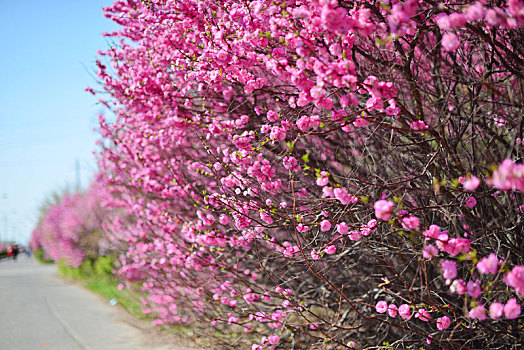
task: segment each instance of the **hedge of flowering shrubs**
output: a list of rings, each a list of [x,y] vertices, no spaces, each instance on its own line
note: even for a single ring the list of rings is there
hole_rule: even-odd
[[[50,259],[56,262],[62,261],[66,266],[79,267],[87,258],[94,259],[105,254],[110,250],[109,239],[104,229],[104,223],[110,211],[102,207],[107,194],[100,186],[94,184],[84,192],[65,193],[54,203],[48,205],[33,232],[29,244],[31,251],[35,252],[42,248],[45,259]]]
[[[126,208],[133,220],[112,223],[118,239],[130,248],[121,255],[120,276],[140,284],[148,296],[142,307],[155,318],[155,324],[189,324],[204,335],[215,337],[217,346],[262,349],[363,348],[386,347],[415,349],[429,347],[450,349],[517,348],[522,346],[522,300],[524,296],[523,219],[524,168],[522,164],[524,64],[524,1],[345,1],[129,0],[105,8],[106,15],[121,25],[121,30],[107,34],[115,44],[97,61],[101,101],[115,113],[111,120],[101,119],[100,178],[114,194],[113,205]]]

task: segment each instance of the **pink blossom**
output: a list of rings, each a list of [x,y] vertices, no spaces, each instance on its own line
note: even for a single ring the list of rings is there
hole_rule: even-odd
[[[296,226],[297,231],[301,233],[307,232],[309,229],[309,227],[301,223]]]
[[[481,287],[480,285],[480,281],[475,281],[469,280],[466,286],[467,293],[474,298],[478,298],[482,293]]]
[[[485,307],[482,305],[478,305],[470,310],[468,316],[472,319],[477,319],[482,321],[486,319],[487,318],[486,313]]]
[[[411,309],[409,305],[407,304],[402,304],[398,309],[399,315],[400,315],[402,319],[407,320],[411,319]]]
[[[494,319],[497,319],[502,317],[504,309],[504,304],[503,304],[499,302],[495,302],[491,304],[489,310],[489,316]]]
[[[470,176],[470,177],[464,179],[464,180],[462,183],[464,189],[471,192],[476,190],[480,184],[480,180],[478,177],[474,176]]]
[[[296,246],[291,246],[289,245],[283,252],[284,256],[288,258],[292,258],[294,255],[300,251],[299,247],[295,245]]]
[[[504,309],[504,314],[505,318],[510,319],[515,319],[520,316],[521,312],[521,306],[517,303],[516,298],[512,298],[505,304]]]
[[[282,127],[276,126],[274,126],[271,128],[270,137],[276,141],[280,141],[285,139],[286,137],[286,132]]]
[[[409,215],[404,217],[403,217],[401,221],[402,226],[404,229],[411,230],[415,229],[419,227],[419,218],[415,216],[411,215]]]
[[[326,246],[325,250],[326,254],[332,255],[333,254],[336,252],[336,246],[334,245],[329,245],[327,246]]]
[[[320,258],[320,256],[314,248],[312,251],[311,249],[311,256],[313,260],[319,260]]]
[[[358,117],[358,119],[357,117],[353,123],[354,126],[358,128],[363,127],[364,127],[370,124],[370,123],[367,119]]]
[[[383,109],[383,101],[381,98],[377,97],[370,97],[366,102],[366,108],[369,110],[379,110],[379,111]]]
[[[431,259],[437,255],[438,255],[438,251],[437,248],[430,244],[426,246],[423,251],[423,258],[431,260]]]
[[[453,13],[449,15],[449,17],[450,27],[453,28],[463,26],[466,22],[466,16],[462,14],[458,13]]]
[[[270,336],[269,337],[269,343],[275,345],[279,343],[280,339],[278,335],[272,335]]]
[[[329,51],[333,56],[337,56],[337,57],[342,53],[342,49],[339,43],[334,43],[329,46]]]
[[[297,120],[296,124],[299,130],[305,132],[303,131],[307,131],[308,128],[309,130],[310,124],[310,118],[307,116],[303,116]]]
[[[484,17],[485,11],[485,9],[481,2],[475,2],[475,3],[467,7],[465,11],[465,16],[467,20],[471,22],[480,20]]]
[[[430,226],[428,230],[424,230],[423,234],[426,238],[426,240],[433,239],[437,240],[446,241],[448,240],[448,236],[447,232],[441,230],[439,226],[432,224]]]
[[[216,59],[219,61],[224,62],[228,61],[229,57],[229,54],[223,50],[220,50],[216,55]]]
[[[279,115],[275,111],[269,110],[266,115],[267,119],[271,122],[275,122],[279,119]]]
[[[354,231],[349,232],[349,238],[354,241],[357,241],[361,239],[362,233],[362,232],[358,230],[354,230]]]
[[[267,223],[268,224],[272,224],[273,222],[273,220],[270,215],[268,215],[265,211],[261,211],[260,214],[261,219]]]
[[[283,164],[285,168],[294,171],[298,171],[300,170],[300,166],[298,165],[298,161],[295,157],[289,156],[285,156],[283,159]]]
[[[458,38],[455,34],[451,33],[445,33],[442,37],[442,43],[441,41],[444,50],[448,52],[452,52],[456,50],[459,46],[460,44]]]
[[[398,307],[394,304],[390,304],[388,308],[388,315],[393,318],[395,318],[397,316],[398,312]]]
[[[394,204],[393,202],[385,200],[380,200],[374,203],[375,215],[378,219],[383,219],[381,220],[388,221],[391,217],[391,209],[393,208]]]
[[[232,317],[229,317],[228,322],[228,324],[236,323],[238,322],[238,318],[234,316],[230,316]]]
[[[429,129],[429,126],[425,124],[425,122],[421,120],[416,120],[418,121],[413,121],[411,124],[411,128],[414,130],[420,131],[421,130],[425,130]]]
[[[342,204],[347,205],[353,203],[355,203],[358,199],[357,197],[353,196],[348,193],[347,189],[343,188],[335,188],[333,191],[335,198],[337,198]]]
[[[490,257],[485,257],[480,260],[477,264],[476,266],[478,271],[482,274],[496,274],[498,271],[498,267],[499,261],[496,255],[497,254],[492,253],[488,256]]]
[[[319,127],[321,123],[321,119],[319,115],[314,115],[310,117],[310,126],[313,127]]]
[[[330,220],[324,219],[320,224],[321,231],[325,232],[329,230],[330,230],[331,226]]]
[[[500,24],[501,20],[501,19],[499,15],[495,9],[489,8],[486,12],[485,19],[488,24],[492,26],[496,26]]]
[[[260,127],[261,133],[263,133],[266,134],[264,133],[270,132],[271,128],[271,127],[272,126],[265,124]]]
[[[442,250],[446,252],[452,256],[455,256],[461,253],[464,254],[468,253],[471,247],[470,248],[470,243],[468,239],[462,238],[453,238],[448,240],[448,242],[442,245]]]
[[[451,323],[450,319],[448,316],[444,316],[437,319],[437,327],[439,330],[443,330],[448,329]]]
[[[524,266],[520,265],[517,265],[512,269],[510,273],[508,273],[505,277],[506,284],[511,287],[515,289],[520,296],[524,297]]]
[[[441,262],[442,273],[443,271],[443,277],[446,279],[454,279],[457,275],[457,269],[455,261],[445,260]]]
[[[464,295],[466,292],[466,287],[463,280],[461,279],[457,279],[453,281],[453,282],[450,286],[450,291],[459,295]]]
[[[349,230],[349,226],[344,222],[342,222],[336,225],[337,231],[341,234],[346,234]]]
[[[388,305],[386,301],[380,300],[382,301],[378,301],[375,307],[377,312],[380,313],[386,313],[384,312],[388,311]]]
[[[328,172],[322,171],[321,170],[320,175],[316,180],[316,183],[317,185],[322,187],[327,185],[329,182],[329,177],[328,179],[329,174]]]
[[[514,190],[524,192],[524,164],[518,164],[509,159],[505,159],[493,173],[493,175],[490,181],[491,185],[496,188],[507,191],[510,190]]]
[[[319,99],[325,96],[325,91],[323,88],[315,86],[310,91],[311,97],[314,99]]]
[[[344,7],[340,7],[333,9],[325,6],[321,13],[321,19],[322,23],[328,30],[339,33],[342,33],[348,30],[352,25],[353,21],[348,15],[347,11]]]
[[[448,15],[447,15],[443,13],[439,13],[441,14],[437,15],[435,19],[436,19],[437,24],[441,30],[446,30],[450,28],[450,23]]]
[[[317,104],[318,108],[321,108],[329,110],[333,109],[333,100],[330,98],[325,98],[320,100],[319,100]]]
[[[323,195],[322,193],[322,198],[333,197],[334,195],[333,191],[334,192],[332,187],[328,186],[326,186],[322,188]]]
[[[422,308],[419,308],[415,315],[415,318],[419,318],[421,321],[428,322],[431,318],[431,316],[428,311]]]
[[[378,223],[376,219],[372,219],[370,220],[366,223],[366,227],[371,228],[369,229],[374,229],[377,225]]]
[[[476,206],[477,202],[475,198],[476,197],[470,196],[466,201],[465,203],[467,207],[472,208]]]
[[[231,100],[232,94],[233,94],[233,90],[230,86],[222,91],[222,93],[224,97],[224,99],[228,101]]]

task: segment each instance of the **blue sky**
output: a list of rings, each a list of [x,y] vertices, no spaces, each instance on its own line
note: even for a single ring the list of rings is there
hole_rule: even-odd
[[[95,148],[97,116],[104,109],[97,104],[97,98],[83,91],[86,86],[97,86],[93,78],[97,50],[107,48],[108,44],[101,32],[117,29],[116,25],[102,16],[102,7],[110,5],[112,0],[68,0],[24,1],[0,0],[0,31],[1,35],[0,76],[0,240],[11,239],[24,244],[29,238],[38,216],[38,207],[53,192],[60,191],[67,186],[74,187],[77,182],[77,162],[79,166],[80,183],[84,187],[89,183],[97,164],[92,153]]]

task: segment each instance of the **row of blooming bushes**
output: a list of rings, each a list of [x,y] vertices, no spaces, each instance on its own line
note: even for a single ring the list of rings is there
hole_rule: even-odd
[[[524,88],[524,2],[520,0],[478,2],[289,0],[177,0],[117,1],[104,11],[122,28],[109,34],[115,42],[98,63],[102,102],[115,113],[110,122],[101,117],[100,181],[113,193],[112,207],[126,208],[133,220],[112,220],[113,242],[129,249],[121,254],[119,275],[141,285],[147,296],[142,310],[155,318],[155,324],[190,324],[205,336],[214,336],[219,347],[284,348],[418,348],[426,346],[450,349],[517,348],[522,346],[521,304],[524,296],[523,217],[524,168],[522,164]],[[75,263],[88,253],[68,243],[80,238],[50,239],[43,228],[34,234],[51,256],[62,254]],[[55,207],[41,225],[65,232],[53,222],[61,209]]]
[[[37,254],[41,255],[41,259],[59,262],[75,268],[81,266],[86,260],[94,260],[101,256],[107,255],[112,250],[107,233],[104,229],[104,223],[111,212],[102,206],[108,194],[101,187],[95,184],[85,191],[79,191],[75,193],[65,192],[62,196],[57,196],[55,201],[44,206],[42,210],[42,215],[37,226],[34,230],[29,245],[30,249]]]

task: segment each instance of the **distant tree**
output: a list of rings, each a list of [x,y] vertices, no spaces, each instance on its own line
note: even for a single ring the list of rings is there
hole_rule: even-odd
[[[30,248],[34,251],[41,247],[47,256],[56,261],[64,258],[67,264],[77,268],[86,258],[97,258],[109,246],[103,224],[108,212],[103,206],[106,195],[104,189],[94,184],[84,192],[71,193],[66,190],[60,194],[54,193],[44,204],[41,208],[41,217],[37,226],[33,232],[30,242]]]

